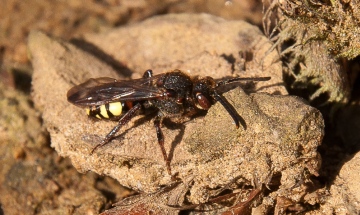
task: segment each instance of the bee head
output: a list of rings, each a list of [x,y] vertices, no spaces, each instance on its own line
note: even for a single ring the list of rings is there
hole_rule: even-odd
[[[209,77],[204,77],[206,78],[198,78],[194,80],[194,83],[192,92],[196,107],[200,109],[207,110],[215,103],[215,101],[212,95],[213,95],[216,85],[216,84],[213,78]]]

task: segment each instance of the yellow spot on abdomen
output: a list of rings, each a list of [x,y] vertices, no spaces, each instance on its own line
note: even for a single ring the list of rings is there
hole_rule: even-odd
[[[120,116],[122,112],[122,106],[121,102],[116,102],[112,103],[109,103],[109,111],[115,116]]]
[[[106,108],[106,106],[105,105],[101,105],[100,108],[100,114],[105,118],[109,118]]]

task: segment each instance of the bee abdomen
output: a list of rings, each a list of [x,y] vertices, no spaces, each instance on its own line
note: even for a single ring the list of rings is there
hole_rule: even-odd
[[[86,111],[89,116],[94,117],[101,119],[109,119],[120,116],[122,113],[123,108],[123,104],[120,102],[112,102],[114,103],[109,103],[98,106],[95,106],[87,108]]]

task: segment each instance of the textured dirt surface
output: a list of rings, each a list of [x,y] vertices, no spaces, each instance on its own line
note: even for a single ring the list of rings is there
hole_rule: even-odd
[[[181,68],[193,74],[208,74],[218,77],[237,75],[243,76],[251,64],[259,64],[262,55],[251,57],[252,50],[219,58],[219,52],[200,53],[197,58],[185,51],[182,59],[172,61],[171,46],[155,51],[151,45],[160,43],[167,37],[156,31],[159,26],[155,22],[148,32],[159,38],[139,47],[130,42],[130,47],[125,44],[126,52],[114,48],[109,55],[102,51],[111,49],[113,43],[121,43],[121,38],[129,36],[126,31],[113,28],[143,20],[158,14],[179,13],[210,13],[231,20],[243,19],[260,26],[264,14],[261,2],[255,1],[192,0],[180,1],[136,1],[91,0],[84,4],[80,1],[30,1],[8,0],[1,2],[0,27],[0,148],[0,214],[96,214],[110,208],[112,203],[120,200],[132,193],[125,189],[115,180],[92,173],[80,174],[73,168],[70,159],[60,157],[50,145],[51,141],[42,117],[42,112],[35,108],[30,94],[32,69],[26,46],[29,31],[39,29],[59,38],[71,41],[76,47],[95,57],[74,54],[73,49],[62,41],[60,46],[70,49],[73,59],[66,59],[71,67],[85,59],[76,69],[81,72],[94,72],[98,69],[120,78],[140,77],[143,70],[150,66],[156,69],[155,73]],[[311,100],[311,105],[320,108],[325,119],[325,137],[318,151],[321,155],[322,163],[318,176],[306,181],[306,177],[315,173],[316,165],[302,160],[297,166],[306,164],[311,173],[299,179],[299,184],[305,183],[309,189],[300,204],[287,199],[287,195],[294,198],[296,191],[302,196],[304,187],[291,187],[292,193],[278,197],[280,176],[275,175],[266,188],[256,185],[246,186],[250,183],[242,179],[235,179],[225,186],[211,189],[209,200],[206,204],[195,205],[188,202],[189,197],[197,192],[185,193],[194,184],[174,183],[150,193],[144,193],[121,202],[108,213],[126,214],[130,213],[177,213],[179,203],[186,202],[181,209],[186,210],[185,214],[195,209],[217,214],[217,208],[229,208],[224,214],[263,214],[268,212],[278,214],[296,213],[319,214],[356,214],[360,212],[357,184],[359,174],[357,161],[359,148],[359,89],[357,55],[357,28],[359,5],[357,1],[343,2],[311,1],[315,4],[292,4],[288,1],[283,3],[281,9],[287,13],[286,21],[289,31],[282,32],[286,39],[279,49],[283,68],[288,72],[284,79],[273,84],[285,83],[289,92]],[[172,158],[177,160],[181,144],[190,144],[191,137],[185,138],[185,129],[169,123],[165,128],[168,144],[174,145]],[[74,145],[85,152],[91,149],[91,139],[101,139],[114,125],[110,122],[94,122],[95,126],[102,126],[82,144]],[[185,124],[185,128],[196,124],[213,123],[216,119],[229,126],[225,133],[232,134],[233,125],[227,114],[209,118],[209,114],[204,118],[198,118]],[[151,159],[161,171],[157,174],[164,178],[162,184],[168,184],[169,180],[163,170],[164,163],[157,145],[150,141],[146,146],[155,152]],[[74,131],[93,129],[82,109],[75,109],[68,114],[76,114],[85,125]],[[241,85],[246,92],[265,91],[261,84],[248,84]],[[220,151],[213,145],[206,145],[207,152],[216,157],[228,147],[222,145]],[[122,147],[123,140],[121,135],[118,141],[105,147],[100,153],[105,154],[113,148]],[[193,34],[174,38],[167,45],[186,37],[189,42],[194,40]],[[44,50],[44,58],[55,55],[60,49]],[[50,94],[55,85],[55,76],[47,79],[52,85],[44,90]],[[144,129],[154,138],[152,123],[145,124]],[[145,120],[136,120],[126,128],[130,131]],[[265,22],[272,20],[277,14],[265,13]],[[197,182],[196,186],[207,195],[210,189],[201,187],[202,182]],[[336,58],[332,54],[353,58],[353,62]],[[129,35],[137,39],[145,41],[147,33],[140,35]],[[67,87],[82,81],[79,75],[74,83],[65,82]],[[222,113],[222,106],[214,106],[215,114]],[[112,34],[116,36],[112,41],[101,39]],[[199,134],[212,135],[213,127]],[[330,98],[333,102],[324,106],[317,106]],[[124,164],[131,168],[139,158]],[[201,38],[210,36],[198,35],[195,41],[202,43]],[[67,65],[55,64],[62,69],[67,69]],[[205,161],[206,157],[198,156],[198,161]],[[52,106],[45,108],[49,111],[57,109]],[[288,185],[292,183],[291,178],[283,183]],[[263,30],[270,35],[271,27]],[[268,161],[283,160],[271,157]],[[230,91],[226,96],[232,97],[234,92]],[[304,38],[316,39],[309,43]],[[134,55],[131,45],[138,50]],[[203,147],[198,141],[193,146]],[[216,70],[202,70],[207,68],[219,68]],[[234,33],[222,30],[225,35]],[[276,195],[269,195],[268,188]],[[195,147],[188,147],[184,151],[189,151]],[[88,68],[87,65],[94,65],[94,69]],[[217,129],[225,127],[215,124]],[[224,38],[217,38],[224,44]],[[116,31],[123,33],[118,37]],[[348,5],[342,8],[339,4]],[[163,27],[159,31],[167,30]],[[267,88],[274,89],[265,84]],[[257,103],[251,102],[256,107]]]
[[[112,186],[112,190],[117,190],[118,193],[129,193],[125,189],[114,183],[114,180],[99,177],[94,174],[79,174],[71,165],[68,159],[61,159],[48,145],[49,141],[49,137],[45,130],[39,117],[39,113],[34,109],[31,101],[27,95],[18,91],[12,90],[8,90],[0,83],[0,106],[2,110],[0,116],[0,133],[2,148],[0,154],[1,160],[1,176],[0,180],[1,186],[1,204],[4,214],[27,214],[27,212],[39,213],[45,211],[52,214],[77,213],[79,214],[90,213],[96,213],[106,206],[106,198],[104,194],[113,192],[106,187]]]
[[[229,92],[224,95],[244,119],[247,128],[236,129],[226,111],[218,104],[211,108],[206,116],[189,121],[185,125],[179,124],[163,128],[166,141],[165,147],[171,156],[171,165],[181,182],[192,186],[183,188],[191,193],[186,196],[186,201],[193,204],[206,203],[213,195],[211,190],[231,184],[236,179],[236,183],[256,187],[268,184],[275,175],[283,175],[273,183],[281,183],[280,187],[266,198],[275,200],[279,196],[285,196],[290,201],[299,202],[306,193],[307,185],[297,182],[304,177],[305,181],[312,175],[317,175],[320,160],[316,150],[320,144],[323,136],[323,122],[320,112],[304,103],[301,99],[287,96],[259,94],[264,91],[271,94],[287,94],[281,84],[281,68],[276,59],[276,53],[265,53],[271,45],[257,28],[241,21],[227,21],[210,15],[168,15],[154,18],[138,24],[117,29],[102,35],[87,35],[86,39],[132,71],[138,71],[132,77],[138,77],[145,68],[153,68],[155,73],[169,71],[169,68],[178,68],[188,72],[192,75],[210,75],[216,78],[237,75],[245,77],[270,76],[272,80],[254,85],[242,85],[247,91],[257,93],[249,95],[239,88]],[[122,78],[112,68],[72,44],[52,39],[39,32],[33,32],[28,41],[34,69],[33,83],[35,104],[43,111],[43,117],[52,139],[52,146],[63,156],[70,157],[74,166],[81,172],[92,171],[115,178],[123,185],[141,192],[154,192],[162,186],[170,186],[173,182],[165,170],[164,162],[157,143],[156,134],[151,121],[138,117],[122,129],[118,137],[93,155],[89,154],[91,150],[116,123],[105,121],[94,122],[88,119],[83,110],[66,102],[66,91],[72,86],[93,77],[105,76]],[[250,53],[254,57],[246,61],[239,53]],[[292,186],[301,186],[295,195],[291,190]],[[228,62],[225,56],[231,56],[235,62]],[[240,62],[246,66],[246,70],[239,66]],[[114,42],[116,38],[123,36],[121,40]],[[305,169],[311,173],[305,175]],[[183,201],[176,204],[183,205]]]
[[[272,81],[257,84],[260,85],[271,86],[271,84],[280,82],[280,68],[278,63],[266,67],[267,62],[274,61],[274,55],[269,54],[263,66],[268,68],[269,73],[260,72],[261,65],[255,65],[262,60],[260,53],[265,53],[266,47],[261,46],[258,42],[261,38],[266,46],[266,40],[256,28],[243,22],[233,22],[235,25],[230,25],[224,20],[205,15],[195,16],[176,16],[158,17],[145,23],[141,26],[130,27],[117,30],[117,36],[124,35],[125,30],[129,36],[127,41],[125,36],[121,43],[116,45],[113,41],[116,35],[112,32],[102,36],[102,41],[108,41],[112,46],[105,45],[111,49],[108,55],[113,56],[112,50],[123,50],[126,54],[126,48],[124,44],[132,48],[132,58],[125,57],[126,61],[119,59],[118,61],[126,65],[137,64],[142,66],[154,62],[162,64],[168,63],[170,68],[179,68],[186,71],[190,69],[190,74],[211,75],[216,78],[232,76],[231,65],[221,55],[236,56],[238,49],[235,45],[244,46],[237,41],[245,40],[247,44],[251,44],[248,39],[254,37],[253,41],[258,44],[259,52],[254,48],[254,56],[260,56],[246,65],[250,72],[239,71],[244,76],[252,76],[256,71],[259,75],[272,76]],[[29,45],[35,71],[33,78],[34,96],[37,105],[44,111],[43,115],[47,120],[50,133],[60,134],[52,137],[52,143],[61,155],[69,156],[77,160],[73,162],[78,169],[85,171],[93,169],[96,165],[99,173],[105,173],[120,174],[105,162],[99,162],[99,159],[103,160],[114,159],[101,156],[76,156],[72,157],[74,152],[87,149],[85,155],[106,134],[115,123],[101,121],[94,123],[88,120],[83,110],[68,104],[65,94],[70,87],[86,80],[91,77],[120,77],[110,67],[90,55],[83,57],[85,53],[73,46],[64,43],[59,43],[38,33],[30,35]],[[99,151],[110,152],[114,155],[131,156],[143,158],[150,158],[161,161],[161,155],[158,151],[155,134],[153,127],[150,122],[136,125],[137,129],[128,129],[135,125],[126,126],[126,136],[121,137]],[[213,23],[231,30],[237,26],[240,32],[230,35],[223,41],[230,41],[229,44],[218,45],[216,35],[223,37],[220,33],[215,32],[208,39],[202,38],[204,45],[204,50],[199,50],[199,41],[192,41],[193,43],[178,42],[177,46],[165,52],[168,42],[173,40],[172,35],[178,35],[186,29],[186,33],[196,37],[195,33],[199,35],[208,34],[207,30]],[[163,24],[164,28],[170,28],[179,29],[179,32],[174,30],[162,43],[152,44],[152,38],[156,39],[157,35],[151,37],[154,22],[159,23],[159,18]],[[155,53],[163,49],[162,56],[169,56],[163,62],[159,60],[153,61],[153,54],[148,55],[150,59],[145,58],[143,53],[137,54],[144,49],[151,53]],[[190,65],[173,66],[174,62],[178,65],[180,60],[186,57],[190,59]],[[184,155],[185,151],[175,151],[173,161],[177,162],[177,156]],[[153,68],[155,73],[165,72],[153,65],[149,65],[144,68]],[[170,140],[174,139],[174,132],[168,132],[164,130],[166,137]],[[285,92],[283,88],[276,86],[269,92]],[[146,40],[142,37],[135,38],[130,35],[143,35],[147,32]],[[236,35],[250,31],[245,39]],[[128,173],[126,172],[115,178],[127,178]],[[199,32],[199,24],[203,28],[205,32]],[[144,175],[144,179],[149,180],[153,178]],[[273,72],[278,71],[277,77],[269,72]],[[155,31],[160,33],[161,24]],[[139,136],[141,131],[141,139],[132,139]],[[151,46],[145,47],[141,44],[151,44]],[[50,90],[49,86],[58,86]],[[141,68],[134,71],[145,71]],[[220,50],[224,46],[228,50]],[[144,58],[138,60],[137,55]],[[69,144],[68,140],[76,140]],[[192,34],[188,29],[194,29]],[[53,107],[56,103],[56,109],[48,107]],[[255,33],[251,34],[250,28]],[[186,47],[185,51],[179,51]],[[138,172],[144,172],[141,168]],[[135,44],[139,47],[137,51]],[[124,146],[118,148],[119,144]],[[91,160],[96,164],[91,164]],[[177,20],[178,24],[173,20]]]

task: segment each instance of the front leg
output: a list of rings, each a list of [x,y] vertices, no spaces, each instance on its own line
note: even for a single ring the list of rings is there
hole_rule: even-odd
[[[164,160],[166,163],[167,171],[170,176],[172,175],[171,173],[171,169],[169,157],[167,155],[164,145],[164,137],[163,133],[161,129],[162,119],[162,117],[158,116],[157,115],[154,121],[154,125],[156,129],[157,137],[159,146],[160,146],[164,159]]]

